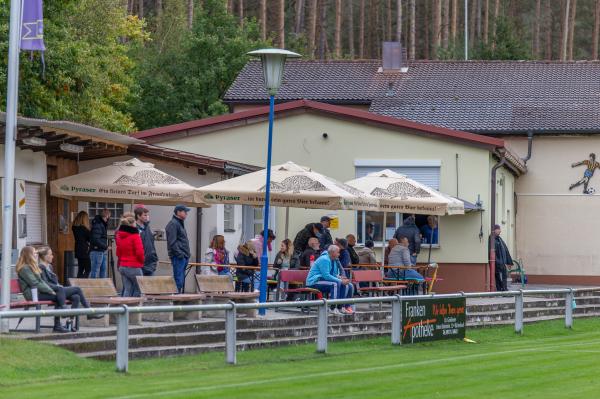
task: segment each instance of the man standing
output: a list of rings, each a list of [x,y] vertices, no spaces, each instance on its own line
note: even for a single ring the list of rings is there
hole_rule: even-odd
[[[138,205],[135,209],[134,212],[136,223],[141,237],[144,250],[144,264],[142,270],[143,276],[153,276],[157,266],[158,258],[155,246],[154,238],[154,234],[149,225],[150,219],[149,210],[142,205]]]
[[[351,263],[352,264],[356,264],[360,263],[359,255],[357,253],[354,248],[356,244],[356,237],[352,234],[347,234],[346,238],[348,245],[348,251],[350,255]]]
[[[322,218],[321,216],[320,222],[323,227],[322,233],[320,239],[320,248],[321,250],[326,251],[329,247],[329,246],[333,244],[333,240],[331,235],[329,229],[331,222],[331,218],[327,216],[323,216]]]
[[[185,228],[184,222],[190,209],[183,205],[177,205],[174,209],[174,214],[171,220],[165,228],[167,240],[168,255],[171,260],[173,269],[173,274],[179,293],[183,293],[185,282],[185,271],[189,261],[190,255],[190,251],[189,242]]]
[[[90,253],[91,269],[90,278],[107,278],[106,256],[109,249],[108,242],[108,220],[110,219],[111,215],[110,211],[105,208],[93,218],[90,236]]]
[[[493,232],[494,237],[495,259],[495,282],[497,291],[508,291],[507,282],[508,274],[507,269],[507,265],[513,266],[513,261],[506,244],[500,236],[501,232],[501,227],[497,224],[495,224]]]
[[[405,237],[408,239],[409,243],[410,258],[413,266],[416,265],[417,260],[417,256],[420,251],[421,243],[421,237],[419,228],[415,225],[415,218],[413,214],[404,219],[402,226],[398,227],[394,236],[399,242],[401,237]]]

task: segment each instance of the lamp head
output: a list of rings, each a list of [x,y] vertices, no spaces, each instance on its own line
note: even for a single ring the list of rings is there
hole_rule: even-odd
[[[297,58],[301,55],[284,49],[271,48],[273,49],[261,49],[249,52],[248,55],[259,57],[261,58],[262,67],[264,76],[265,85],[270,96],[271,95],[276,95],[281,84],[283,75],[285,62],[287,58]]]

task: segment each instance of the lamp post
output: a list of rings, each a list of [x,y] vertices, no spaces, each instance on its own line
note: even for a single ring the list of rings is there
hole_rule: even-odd
[[[287,58],[299,58],[299,54],[283,49],[262,49],[250,52],[249,51],[248,55],[260,57],[263,71],[265,86],[269,95],[270,102],[269,115],[268,141],[267,152],[266,175],[264,217],[263,246],[260,261],[260,294],[259,299],[260,303],[266,302],[267,296],[268,250],[269,210],[270,206],[270,183],[272,151],[272,141],[274,114],[274,100],[282,81],[285,62]],[[258,310],[261,316],[265,315],[266,309],[262,308]]]

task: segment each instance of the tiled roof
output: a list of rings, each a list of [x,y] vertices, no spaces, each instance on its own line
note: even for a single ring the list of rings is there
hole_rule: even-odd
[[[367,61],[297,61],[288,63],[279,100],[307,98],[329,102],[345,100],[371,104],[371,112],[433,125],[475,132],[524,132],[529,129],[553,132],[600,132],[600,63],[587,61],[580,62],[524,61],[415,61],[410,64],[408,73],[379,73],[380,60]],[[225,96],[225,100],[231,102],[267,99],[262,86],[262,75],[258,61],[248,64]]]
[[[368,104],[384,90],[390,77],[376,72],[382,63],[378,60],[368,60],[366,61],[290,61],[286,63],[282,85],[277,95],[277,100],[289,100],[308,99],[331,102],[341,102],[364,103]],[[260,61],[249,61],[224,96],[225,102],[240,102],[258,100],[268,101],[268,97],[264,87],[264,80]]]

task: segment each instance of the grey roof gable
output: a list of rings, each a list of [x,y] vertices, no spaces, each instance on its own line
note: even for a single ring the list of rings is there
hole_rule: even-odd
[[[277,100],[311,99],[328,102],[369,103],[371,112],[428,124],[469,131],[494,133],[524,132],[530,129],[552,132],[600,132],[600,62],[488,61],[416,61],[411,63],[407,73],[378,73],[381,62],[377,60],[363,61],[294,61],[287,64],[282,88]],[[254,102],[267,99],[262,83],[262,74],[259,62],[249,62],[225,96],[227,102]]]

